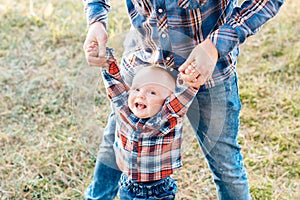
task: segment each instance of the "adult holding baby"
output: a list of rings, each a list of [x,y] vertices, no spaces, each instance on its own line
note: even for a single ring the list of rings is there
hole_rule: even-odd
[[[144,62],[154,62],[167,68],[175,74],[179,73],[185,84],[200,88],[187,114],[196,136],[212,172],[217,189],[219,199],[229,200],[234,199],[240,199],[244,200],[251,199],[247,177],[238,141],[239,114],[241,107],[238,91],[236,68],[239,45],[245,41],[247,37],[253,35],[270,19],[276,15],[284,0],[250,0],[243,2],[240,7],[237,0],[126,0],[128,11],[132,24],[132,29],[140,40],[133,37],[126,42],[130,51],[124,54],[121,66],[124,75],[129,77],[129,82],[135,71],[135,67]],[[113,199],[118,191],[118,183],[121,173],[115,164],[113,147],[115,126],[114,113],[109,117],[97,160],[93,182],[86,191],[86,199]],[[91,43],[96,42],[99,47],[99,55],[91,55],[86,52],[86,60],[90,66],[100,66],[106,63],[105,51],[108,37],[106,32],[107,22],[107,15],[110,8],[107,1],[85,0],[85,8],[89,25],[89,29],[84,45],[85,52]]]

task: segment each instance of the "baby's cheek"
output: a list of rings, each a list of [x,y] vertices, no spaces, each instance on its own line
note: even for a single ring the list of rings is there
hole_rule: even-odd
[[[160,111],[162,107],[162,103],[164,102],[160,103],[156,103],[150,106],[152,107],[150,109],[154,112],[156,113]]]
[[[128,106],[131,111],[133,108],[133,103],[131,98],[129,96],[128,101]]]

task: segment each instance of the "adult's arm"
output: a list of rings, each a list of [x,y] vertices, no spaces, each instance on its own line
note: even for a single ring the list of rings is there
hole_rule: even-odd
[[[109,1],[107,0],[96,1],[94,0],[83,0],[84,6],[88,27],[88,31],[83,47],[87,61],[90,66],[103,66],[106,62],[106,57],[105,59],[106,51],[106,46],[108,38],[107,31],[106,33],[107,21],[107,17],[110,10]],[[87,50],[89,46],[94,43],[97,43],[99,49],[98,54],[99,55],[94,55],[88,54]]]
[[[221,26],[209,36],[209,37],[215,45],[217,49],[220,58],[221,57],[225,56],[230,52],[239,44],[245,42],[246,38],[258,32],[263,25],[277,14],[280,8],[283,4],[285,0],[248,0],[243,2],[241,6],[233,9],[231,16],[227,19],[226,23]]]
[[[182,79],[190,86],[198,87],[204,84],[211,76],[214,70],[218,57],[220,58],[227,55],[235,48],[246,40],[246,38],[257,33],[260,28],[269,20],[275,16],[278,12],[285,0],[247,0],[239,7],[234,8],[232,14],[228,18],[225,23],[212,33],[209,36],[205,41],[196,46],[187,59],[179,69]],[[190,74],[188,67],[194,64],[197,73]]]
[[[83,0],[85,13],[86,14],[87,24],[90,25],[94,23],[95,22],[102,22],[107,28],[107,17],[110,10],[109,1],[110,0]]]

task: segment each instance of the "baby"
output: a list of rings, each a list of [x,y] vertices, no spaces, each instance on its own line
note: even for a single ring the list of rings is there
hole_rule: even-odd
[[[121,77],[119,68],[114,58],[108,49],[108,66],[102,68],[103,79],[107,92],[109,98],[113,104],[116,115],[116,127],[114,147],[117,164],[122,173],[119,183],[120,187],[119,194],[121,199],[175,199],[177,188],[176,182],[171,176],[175,170],[182,166],[180,150],[182,141],[182,130],[183,118],[187,111],[189,106],[197,92],[198,88],[189,87],[179,83],[180,81],[175,82],[174,78],[164,68],[154,65],[144,66],[137,71],[133,79],[131,87],[126,84]],[[97,47],[90,47],[90,53],[96,53]]]

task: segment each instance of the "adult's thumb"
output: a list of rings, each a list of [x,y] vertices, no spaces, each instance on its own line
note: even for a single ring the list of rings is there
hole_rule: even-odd
[[[103,33],[102,31],[102,35],[101,33],[96,39],[98,44],[98,51],[99,49],[98,56],[101,57],[105,57],[106,55],[106,48],[108,37],[105,31]]]
[[[102,45],[100,45],[98,46],[99,50],[98,56],[101,57],[105,57],[106,55],[106,45],[104,44]]]

